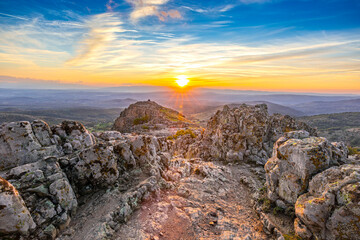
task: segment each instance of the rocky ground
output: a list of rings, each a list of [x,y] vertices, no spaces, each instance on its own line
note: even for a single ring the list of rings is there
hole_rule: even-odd
[[[359,219],[360,179],[359,158],[349,157],[346,146],[341,143],[331,143],[324,138],[316,137],[316,130],[287,116],[276,115],[268,116],[266,105],[248,106],[244,105],[234,109],[225,108],[214,115],[205,129],[196,128],[184,129],[173,134],[172,123],[165,124],[163,130],[168,129],[168,137],[158,137],[147,134],[149,129],[139,128],[139,134],[128,134],[115,131],[91,133],[80,123],[67,121],[50,128],[44,121],[6,123],[0,126],[0,238],[6,239],[159,239],[357,239],[360,235]],[[141,119],[149,113],[142,108],[129,111],[138,114],[135,119]],[[130,124],[135,120],[131,118],[125,123]]]

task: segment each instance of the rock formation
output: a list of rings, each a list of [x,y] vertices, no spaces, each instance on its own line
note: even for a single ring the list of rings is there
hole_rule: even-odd
[[[263,104],[253,106],[249,106],[244,104],[238,108],[232,109],[225,105],[222,111],[219,110],[209,121],[201,137],[201,141],[198,141],[189,147],[189,153],[191,157],[199,157],[210,160],[224,160],[229,162],[244,161],[250,161],[260,164],[264,164],[271,155],[274,142],[286,132],[303,129],[306,130],[312,134],[316,134],[316,130],[301,122],[299,122],[288,116],[277,115],[269,116],[267,110],[267,106]]]
[[[290,205],[295,207],[295,212],[294,229],[296,234],[303,239],[357,239],[360,235],[360,226],[359,221],[360,213],[359,208],[360,190],[360,166],[359,162],[353,162],[347,158],[348,150],[342,143],[330,143],[325,138],[317,137],[313,137],[306,131],[289,132],[279,139],[275,144],[272,158],[269,159],[265,166],[266,173],[267,193],[269,199],[275,202],[279,206],[283,206]],[[345,164],[348,162],[353,164]]]
[[[136,132],[144,132],[144,130],[156,130],[163,129],[169,127],[183,127],[190,126],[191,122],[185,118],[185,116],[178,112],[174,110],[161,106],[155,102],[149,100],[132,104],[127,108],[121,112],[120,116],[116,119],[113,128],[115,130],[123,133]]]
[[[307,239],[355,239],[359,234],[360,165],[358,159],[347,159],[347,148],[341,143],[331,143],[322,137],[317,137],[314,129],[287,116],[275,115],[269,117],[265,105],[249,106],[244,105],[239,108],[231,109],[226,107],[212,118],[205,129],[197,128],[184,128],[168,138],[145,134],[127,134],[114,131],[91,133],[79,122],[67,121],[50,128],[44,121],[4,123],[0,128],[0,238],[13,239],[57,239],[61,240],[96,239],[271,239],[282,240],[291,234]],[[164,127],[189,126],[182,121],[174,122],[167,117],[168,110],[152,102],[140,102],[125,110],[115,124],[125,132],[139,129],[133,120],[149,115],[149,121],[141,125],[152,127],[162,123]],[[282,214],[276,215],[279,210]]]

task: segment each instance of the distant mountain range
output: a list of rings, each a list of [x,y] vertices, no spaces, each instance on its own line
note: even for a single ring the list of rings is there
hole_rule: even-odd
[[[251,104],[260,103],[265,103],[268,105],[270,114],[276,112],[293,116],[312,115],[319,114],[345,112],[356,112],[360,111],[360,95],[347,95],[305,94],[276,93],[255,91],[222,90],[206,89],[191,90],[181,93],[175,91],[139,92],[140,88],[135,88],[135,92],[130,91],[134,88],[128,87],[123,92],[118,89],[82,90],[48,90],[0,89],[0,112],[7,112],[11,111],[15,114],[14,109],[21,111],[26,110],[48,110],[78,108],[97,108],[101,109],[124,108],[133,103],[150,99],[164,106],[172,108],[186,115],[190,115],[211,112],[225,104],[236,104],[247,103]]]
[[[294,105],[291,107],[305,113],[305,115],[327,114],[331,113],[352,112],[360,112],[360,98],[358,99],[345,100],[337,101],[329,101],[327,102],[321,101],[310,102]]]

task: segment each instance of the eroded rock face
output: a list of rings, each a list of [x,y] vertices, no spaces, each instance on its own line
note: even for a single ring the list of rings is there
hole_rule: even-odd
[[[357,239],[360,235],[360,208],[359,204],[360,200],[360,165],[341,165],[343,166],[330,168],[318,174],[310,181],[309,188],[309,192],[300,196],[297,200],[295,208],[297,218],[296,221],[303,225],[318,239],[327,239],[331,240],[340,239]],[[306,239],[303,231],[296,229],[298,235]],[[306,236],[309,235],[307,231]]]
[[[23,200],[14,186],[4,179],[0,177],[0,237],[4,234],[18,234],[27,235],[31,230],[35,229],[36,225],[33,220]]]
[[[113,146],[109,145],[101,144],[97,144],[93,146],[82,151],[75,157],[70,160],[67,167],[66,171],[71,178],[72,183],[76,186],[79,193],[82,194],[88,193],[97,189],[101,187],[105,187],[110,186],[115,183],[119,176],[118,165],[118,157],[114,153]]]
[[[309,137],[310,134],[304,131],[292,132],[286,134],[277,141],[274,146],[273,155],[268,161],[265,166],[266,174],[266,181],[268,188],[268,197],[275,202],[278,198],[291,204],[295,203],[299,195],[307,191],[309,181],[310,181],[313,175],[328,168],[337,164],[339,159],[344,159],[347,157],[347,153],[343,152],[324,138],[318,137]]]
[[[127,108],[121,112],[120,116],[116,119],[114,124],[113,129],[123,133],[134,132],[143,132],[144,130],[155,129],[162,129],[168,127],[185,127],[191,124],[191,122],[185,118],[185,116],[178,112],[174,110],[161,106],[155,102],[148,100],[150,101],[145,101],[139,102],[132,104]]]
[[[32,217],[37,225],[37,233],[38,239],[46,239],[53,234],[56,234],[59,229],[63,229],[69,224],[71,215],[75,213],[78,205],[76,196],[65,174],[60,167],[56,157],[50,157],[34,163],[27,164],[11,169],[7,176],[8,181],[12,183],[20,192]]]
[[[26,121],[21,122],[17,122],[5,123],[0,126],[0,170],[7,169],[29,163],[38,161],[38,160],[47,156],[58,156],[61,154],[56,146],[48,125],[42,121],[35,121],[31,124]]]
[[[74,121],[64,121],[59,125],[53,126],[52,129],[54,136],[61,145],[63,146],[65,154],[69,154],[75,151],[83,150],[84,149],[92,146],[97,143],[94,135],[89,132],[81,123]]]
[[[315,135],[315,130],[303,123],[299,122],[288,116],[283,116],[279,115],[269,116],[267,110],[267,106],[263,104],[252,106],[244,105],[238,108],[231,109],[226,105],[222,111],[218,111],[210,120],[201,138],[194,144],[189,147],[189,157],[200,157],[204,159],[223,160],[231,162],[246,160],[260,164],[264,164],[271,155],[273,143],[283,134],[288,131],[304,129],[309,131]]]

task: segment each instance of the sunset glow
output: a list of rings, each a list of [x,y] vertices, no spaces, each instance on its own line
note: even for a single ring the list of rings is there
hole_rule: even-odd
[[[77,88],[86,87],[149,86],[174,87],[175,83],[182,88],[188,83],[184,73],[191,77],[190,87],[217,88],[293,92],[360,93],[360,52],[359,48],[360,40],[359,1],[281,1],[237,0],[224,2],[220,1],[198,1],[192,2],[167,0],[151,1],[123,0],[74,2],[32,1],[19,0],[15,9],[10,1],[3,1],[0,5],[0,86],[5,87],[54,87]]]
[[[189,79],[188,81],[187,76],[183,75],[179,75],[181,76],[177,76],[176,84],[177,83],[180,87],[184,87],[189,83]]]

